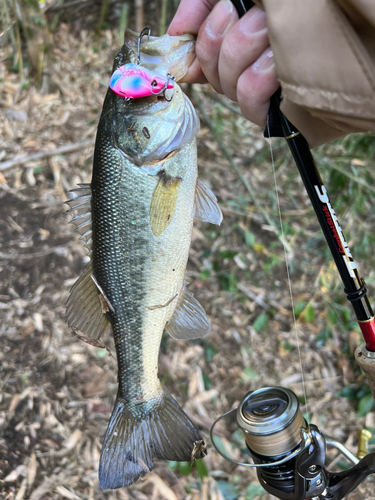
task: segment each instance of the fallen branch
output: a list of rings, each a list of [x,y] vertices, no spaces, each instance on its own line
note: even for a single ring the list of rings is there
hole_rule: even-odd
[[[93,139],[87,139],[87,140],[76,143],[64,145],[54,149],[39,152],[14,158],[10,160],[0,163],[0,171],[3,171],[19,165],[24,165],[31,161],[34,161],[58,155],[71,153],[85,148],[91,146],[93,143]]]

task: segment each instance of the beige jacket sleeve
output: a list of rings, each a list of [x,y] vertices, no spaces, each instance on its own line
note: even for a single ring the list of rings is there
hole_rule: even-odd
[[[375,0],[257,0],[256,3],[266,10],[270,42],[273,50],[276,68],[282,89],[283,100],[281,108],[285,115],[302,133],[313,147],[352,132],[375,132]]]

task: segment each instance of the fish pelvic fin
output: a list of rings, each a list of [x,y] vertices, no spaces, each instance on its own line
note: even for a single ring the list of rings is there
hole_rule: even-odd
[[[205,454],[206,445],[198,431],[180,406],[168,393],[164,392],[155,400],[141,403],[131,407],[122,399],[117,397],[115,405],[104,440],[101,453],[99,468],[99,483],[103,490],[119,488],[129,486],[152,470],[154,463],[154,458],[165,460],[194,462],[195,459],[202,458]]]
[[[187,287],[188,283],[184,282],[177,306],[171,318],[166,325],[165,329],[170,336],[179,340],[187,340],[200,338],[208,334],[210,330],[210,323],[203,308],[194,296],[194,295]]]

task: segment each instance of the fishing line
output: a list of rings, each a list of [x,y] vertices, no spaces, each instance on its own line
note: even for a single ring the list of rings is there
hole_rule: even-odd
[[[302,380],[301,382],[306,408],[306,420],[309,425],[309,414],[307,397],[305,380],[300,346],[300,342],[297,323],[296,319],[293,295],[292,288],[292,284],[290,276],[288,255],[283,227],[281,209],[278,191],[278,186],[274,159],[272,145],[272,140],[269,125],[269,120],[267,117],[267,128],[269,140],[271,161],[272,165],[274,180],[276,201],[277,205],[281,235],[281,239],[283,246],[286,270],[290,299],[292,310],[293,320],[298,353],[301,373]]]

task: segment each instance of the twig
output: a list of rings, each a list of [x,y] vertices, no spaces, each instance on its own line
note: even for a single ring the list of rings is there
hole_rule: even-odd
[[[64,145],[54,149],[39,152],[14,158],[10,160],[0,163],[0,171],[6,170],[18,165],[23,165],[31,161],[34,161],[58,155],[71,153],[85,148],[91,146],[93,143],[93,139],[87,139],[87,140],[76,143]]]
[[[340,167],[335,163],[330,162],[327,158],[323,158],[322,162],[326,164],[329,168],[333,169],[348,177],[351,180],[357,183],[370,191],[375,192],[375,188],[368,184],[365,180],[350,173],[344,169]]]
[[[203,119],[206,123],[219,146],[222,152],[241,181],[249,194],[254,204],[277,236],[288,252],[291,252],[291,249],[287,241],[286,241],[278,230],[268,214],[259,202],[257,197],[254,191],[236,164],[233,160],[231,155],[217,133],[209,118],[204,110],[201,102],[195,91],[193,91],[192,96],[196,105],[200,112]]]
[[[267,310],[271,307],[266,303],[264,302],[262,298],[254,293],[241,283],[238,283],[237,287],[240,290],[251,299],[257,303],[259,305],[266,310]]]
[[[15,253],[10,254],[6,254],[2,252],[0,252],[0,258],[6,260],[15,260],[20,261],[29,260],[45,256],[60,250],[64,248],[62,247],[55,247],[51,248],[48,248],[40,250],[42,251],[31,253],[22,253],[24,254],[13,252]]]
[[[220,97],[219,96],[218,94],[210,92],[204,91],[203,90],[203,94],[216,102],[217,102],[232,111],[241,116],[243,116],[238,106],[226,101]]]

